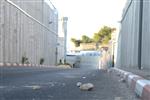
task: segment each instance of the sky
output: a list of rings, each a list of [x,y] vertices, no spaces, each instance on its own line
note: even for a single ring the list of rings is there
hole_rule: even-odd
[[[101,27],[105,25],[113,27],[116,27],[120,24],[117,22],[121,20],[122,13],[126,0],[51,0],[51,1],[54,5],[58,11],[59,17],[60,20],[62,16],[68,17],[68,33],[67,31],[68,37],[68,42],[70,42],[70,38],[75,37],[73,38],[79,39],[82,35],[86,35],[90,37],[93,37],[93,34],[99,31]],[[60,30],[59,33],[61,37],[61,23],[60,26]]]

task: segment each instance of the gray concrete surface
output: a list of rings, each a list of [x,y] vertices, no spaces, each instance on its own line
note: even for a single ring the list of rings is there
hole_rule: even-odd
[[[22,59],[22,57],[27,57],[30,64],[39,64],[41,58],[44,58],[44,63],[47,65],[54,65],[56,61],[56,52],[58,29],[58,15],[57,10],[52,8],[52,5],[51,7],[43,0],[31,0],[33,1],[25,0],[8,0],[13,2],[17,7],[16,7],[5,0],[0,0],[0,63],[21,63]],[[18,6],[22,10],[17,9]],[[38,21],[36,21],[32,19],[36,19]],[[28,14],[29,15],[31,16],[29,18]],[[51,24],[48,22],[52,22]]]
[[[138,35],[139,29],[138,31],[139,27],[139,2],[136,2],[136,0],[127,0],[127,3],[124,9],[122,17],[123,17],[122,21],[121,22],[121,29],[119,34],[118,45],[118,53],[116,66],[125,67],[134,67],[138,66]]]
[[[127,88],[125,84],[123,83],[118,82],[119,78],[115,75],[106,72],[101,70],[92,69],[86,69],[85,67],[70,69],[47,68],[39,68],[29,67],[31,68],[25,67],[21,68],[19,67],[9,68],[5,67],[0,67],[0,99],[3,100],[138,100],[131,91]],[[81,82],[85,83],[89,82],[93,83],[95,87],[94,87],[93,91],[80,91],[80,90],[76,85],[77,82]]]
[[[132,73],[140,76],[146,79],[150,80],[150,69],[145,68],[140,70],[137,68],[123,67],[125,68],[119,68],[121,69],[128,72],[132,72]]]
[[[150,30],[149,28],[150,24],[150,20],[149,22],[150,14],[150,9],[149,11],[150,6],[150,2],[147,0],[127,0],[127,3],[124,9],[121,22],[121,28],[118,41],[118,51],[116,67],[129,67],[133,68],[138,67],[149,68],[150,70],[150,60],[149,62],[150,56],[150,40],[149,42],[150,34],[149,36]],[[143,7],[141,18],[140,15],[140,1],[143,1]],[[141,62],[141,65],[139,65],[139,62]],[[141,43],[141,48],[139,45]],[[140,21],[140,17],[141,19],[141,24]],[[140,41],[141,39],[141,42],[138,42]],[[141,28],[141,32],[140,31]],[[141,54],[141,58],[140,56]],[[141,37],[140,35],[141,34]]]

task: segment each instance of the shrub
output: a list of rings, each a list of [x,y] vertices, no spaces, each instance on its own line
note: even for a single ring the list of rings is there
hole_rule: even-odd
[[[26,62],[29,62],[27,57],[23,56],[22,58],[22,62],[21,60],[22,64],[28,63]]]
[[[40,61],[41,66],[44,62],[44,58],[41,58]]]

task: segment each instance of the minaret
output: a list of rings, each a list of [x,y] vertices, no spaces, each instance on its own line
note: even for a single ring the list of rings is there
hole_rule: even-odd
[[[62,20],[62,30],[64,34],[64,61],[66,61],[66,57],[67,49],[67,25],[68,17],[63,17]]]

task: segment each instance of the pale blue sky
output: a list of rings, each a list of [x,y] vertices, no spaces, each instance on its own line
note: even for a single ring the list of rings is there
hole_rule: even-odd
[[[69,42],[71,37],[79,38],[80,37],[84,34],[85,34],[91,37],[93,36],[93,33],[97,32],[101,27],[105,25],[112,26],[116,26],[118,25],[118,21],[120,21],[122,13],[123,8],[125,4],[126,0],[51,0],[55,7],[57,8],[59,15],[60,19],[63,16],[67,16],[68,18],[68,42]],[[58,32],[61,33],[61,31]]]

